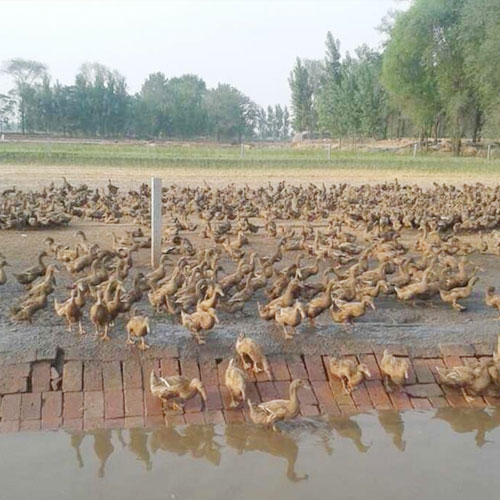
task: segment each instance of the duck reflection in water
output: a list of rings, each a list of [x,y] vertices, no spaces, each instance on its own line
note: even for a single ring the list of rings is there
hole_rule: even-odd
[[[404,423],[401,416],[401,413],[397,411],[386,410],[378,412],[378,419],[380,424],[385,431],[388,435],[392,436],[392,441],[395,447],[400,451],[405,451],[406,446],[406,442],[403,438],[404,427]]]
[[[182,456],[188,453],[194,458],[204,458],[215,465],[219,465],[221,459],[220,444],[215,441],[215,431],[213,425],[193,425],[182,427],[182,431],[172,426],[166,427],[160,430],[153,431],[151,435],[150,446],[151,451],[155,454],[158,450],[167,451]]]
[[[84,467],[84,464],[80,448],[83,441],[86,436],[94,436],[94,447],[93,445],[94,452],[99,461],[98,476],[99,478],[103,478],[105,474],[105,466],[107,461],[114,450],[111,440],[112,438],[112,430],[96,430],[87,433],[81,432],[70,432],[70,440],[71,446],[75,449],[76,453],[77,463],[80,468]]]
[[[330,429],[333,429],[342,437],[352,440],[352,441],[359,452],[365,453],[369,450],[370,446],[366,446],[362,441],[362,430],[359,424],[355,421],[350,418],[344,417],[336,417],[328,419],[328,425]]]
[[[458,433],[467,433],[476,432],[475,441],[477,446],[481,447],[487,442],[486,433],[495,429],[500,425],[500,408],[496,407],[491,409],[480,409],[467,408],[463,409],[449,408],[438,409],[433,417],[448,422],[453,430]]]
[[[308,474],[301,475],[297,475],[295,468],[299,450],[296,439],[284,432],[276,432],[259,426],[234,424],[226,426],[225,431],[226,444],[241,454],[248,451],[259,451],[277,457],[284,458],[287,462],[286,476],[293,482],[297,482],[308,478]]]

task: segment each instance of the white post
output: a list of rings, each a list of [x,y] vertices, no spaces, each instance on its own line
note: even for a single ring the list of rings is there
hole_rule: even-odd
[[[162,231],[162,182],[160,178],[152,177],[151,180],[151,239],[152,237],[151,246],[151,265],[153,269],[157,268],[160,262],[161,253]]]
[[[327,151],[328,153],[328,159],[330,162],[331,156],[331,142],[330,144],[329,142]]]
[[[418,147],[417,143],[414,144],[413,156],[415,159],[417,152],[417,147]]]
[[[243,158],[244,156],[244,145],[245,144],[241,143],[240,150],[240,157]]]
[[[491,158],[491,144],[488,144],[487,153],[487,159],[490,160]]]

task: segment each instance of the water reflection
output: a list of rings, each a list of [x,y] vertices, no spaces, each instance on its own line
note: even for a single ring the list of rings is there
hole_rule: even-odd
[[[97,477],[105,477],[106,467],[117,447],[132,453],[146,471],[151,471],[155,464],[160,463],[160,455],[164,453],[200,459],[214,466],[220,466],[223,455],[226,460],[231,451],[239,455],[251,452],[262,453],[285,461],[285,476],[292,482],[307,480],[309,476],[298,463],[302,446],[314,439],[316,445],[329,455],[335,453],[335,439],[342,438],[351,440],[357,453],[368,453],[373,445],[371,440],[388,442],[384,435],[388,435],[394,448],[400,452],[408,451],[412,442],[407,436],[404,440],[405,426],[412,430],[411,413],[406,414],[395,411],[385,411],[374,414],[345,418],[317,419],[305,419],[283,424],[280,433],[250,425],[240,424],[221,426],[207,425],[171,426],[151,431],[139,428],[127,430],[98,430],[87,432],[68,432],[71,446],[75,451],[77,467],[85,467],[84,456],[87,461],[89,456],[81,451],[82,442],[93,440],[93,452],[97,460]],[[500,408],[479,410],[470,408],[461,410],[447,408],[438,410],[432,415],[432,420],[441,420],[448,423],[452,431],[462,434],[473,433],[476,446],[481,447],[488,442],[487,434],[500,426]],[[362,437],[365,430],[371,438]]]
[[[496,407],[497,408],[479,410],[470,408],[458,411],[451,408],[438,409],[433,418],[443,420],[449,423],[454,432],[461,433],[468,433],[475,432],[475,441],[478,447],[482,447],[487,442],[486,437],[487,432],[492,431],[500,425],[500,408]]]

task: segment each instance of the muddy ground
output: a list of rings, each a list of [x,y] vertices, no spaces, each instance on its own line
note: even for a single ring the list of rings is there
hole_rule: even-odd
[[[235,337],[243,330],[260,342],[267,352],[288,354],[338,352],[343,347],[361,348],[371,344],[402,343],[411,348],[434,347],[441,343],[462,343],[485,342],[493,344],[500,328],[496,311],[486,306],[483,301],[485,288],[500,282],[500,257],[493,255],[472,255],[470,261],[481,266],[485,271],[479,273],[480,280],[469,299],[462,302],[468,309],[460,314],[436,297],[432,303],[423,302],[414,306],[398,302],[394,296],[375,298],[376,311],[369,310],[365,316],[357,320],[353,328],[334,324],[327,311],[317,319],[315,328],[305,323],[298,328],[298,335],[292,340],[285,340],[281,329],[272,322],[262,321],[257,314],[257,301],[263,303],[267,300],[263,290],[258,291],[255,299],[247,303],[243,312],[234,314],[219,313],[220,324],[207,334],[207,345],[199,347],[182,325],[174,323],[167,314],[153,316],[153,328],[148,340],[154,348],[169,345],[177,345],[184,355],[209,355],[224,356],[231,352]],[[25,289],[10,276],[6,285],[0,287],[0,352],[23,352],[35,349],[45,352],[52,352],[58,347],[84,358],[124,358],[131,349],[125,343],[124,317],[119,318],[111,334],[112,340],[105,344],[95,339],[88,315],[87,304],[84,324],[89,333],[83,337],[67,332],[64,321],[55,315],[52,304],[54,296],[63,301],[69,294],[67,287],[73,280],[64,268],[57,276],[57,290],[50,296],[48,308],[35,314],[33,324],[12,322],[9,317],[8,311]],[[73,245],[76,241],[73,235],[77,229],[84,230],[89,240],[98,242],[103,247],[112,248],[112,230],[118,235],[136,226],[130,224],[108,225],[74,221],[67,227],[48,230],[0,231],[0,249],[12,266],[6,268],[7,273],[19,272],[34,263],[46,237],[51,235],[57,242]],[[250,246],[260,254],[267,255],[276,249],[276,242],[260,235],[250,236]],[[30,178],[16,178],[16,185],[23,188],[36,187],[47,183],[47,177],[34,170]],[[134,269],[149,272],[149,250],[143,248],[134,259]],[[102,185],[107,183],[108,174],[102,178],[84,176],[81,180],[92,185]],[[278,266],[282,268],[295,258],[296,252],[289,252]],[[121,184],[120,179],[109,173],[114,182],[126,188],[130,182],[135,188],[138,184],[130,179]],[[191,233],[186,233],[196,247],[206,242]],[[145,297],[139,305],[140,310],[153,314]],[[234,264],[228,260],[222,262],[226,272],[232,272]],[[415,235],[408,232],[403,235],[410,242]],[[313,282],[321,279],[321,272],[309,281]],[[313,263],[312,259],[303,261],[302,265]],[[71,183],[78,179],[68,174]],[[192,182],[186,178],[177,181]],[[125,283],[125,288],[130,282],[130,277]],[[140,179],[147,180],[147,174]]]

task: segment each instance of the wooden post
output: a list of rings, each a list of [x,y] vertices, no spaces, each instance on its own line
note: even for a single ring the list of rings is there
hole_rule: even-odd
[[[416,157],[418,144],[416,142],[414,145],[413,155],[414,159]]]
[[[151,265],[153,269],[157,268],[160,262],[161,253],[162,231],[162,182],[160,178],[152,177],[151,180],[151,235],[152,239],[151,244]]]
[[[491,144],[488,144],[487,153],[487,159],[490,160],[491,158]]]
[[[330,162],[331,158],[331,142],[330,144],[329,142],[327,151],[328,153],[328,159]]]

